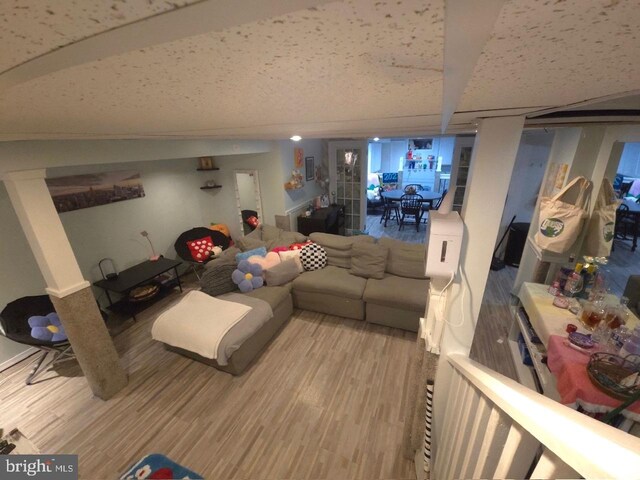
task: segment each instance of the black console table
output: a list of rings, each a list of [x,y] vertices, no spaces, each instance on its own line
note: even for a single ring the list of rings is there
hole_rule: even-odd
[[[131,267],[119,273],[118,277],[114,279],[106,279],[95,282],[94,285],[104,290],[109,301],[109,309],[114,312],[130,316],[135,320],[135,315],[166,295],[177,286],[182,293],[182,288],[177,268],[183,262],[162,257],[155,261],[146,261]],[[135,288],[153,282],[155,278],[173,269],[175,277],[166,282],[159,282],[160,291],[150,299],[138,302],[131,302],[128,297],[129,292]],[[122,295],[121,299],[115,302],[111,298],[110,291]]]
[[[337,205],[335,204],[328,207],[319,209],[315,211],[308,217],[298,217],[298,232],[307,236],[311,233],[316,232],[330,233],[340,235],[345,235],[344,227],[345,209],[344,205]]]

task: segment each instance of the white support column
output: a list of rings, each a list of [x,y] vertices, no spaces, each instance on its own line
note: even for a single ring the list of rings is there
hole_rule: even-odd
[[[468,185],[461,214],[465,224],[465,228],[460,261],[460,270],[464,275],[457,275],[456,282],[449,292],[444,316],[447,320],[440,349],[441,353],[435,386],[434,408],[435,448],[442,437],[441,423],[446,404],[454,399],[445,398],[452,369],[447,360],[447,355],[453,353],[469,354],[491,263],[492,255],[496,240],[524,123],[524,117],[501,117],[482,120],[479,126],[472,154]],[[432,296],[429,309],[440,309]]]
[[[91,389],[96,396],[105,400],[110,398],[127,385],[127,375],[120,365],[117,352],[112,342],[92,292],[90,284],[83,277],[45,182],[45,170],[33,170],[7,173],[4,179],[10,198],[47,285],[47,290],[80,366]]]
[[[76,260],[44,179],[45,175],[45,169],[33,170],[7,173],[3,178],[10,198],[34,255],[48,287],[46,292],[57,297],[62,297],[78,291],[91,285],[83,278]]]

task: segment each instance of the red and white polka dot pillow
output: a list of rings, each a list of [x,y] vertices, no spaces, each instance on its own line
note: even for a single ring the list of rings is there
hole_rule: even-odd
[[[212,238],[209,236],[198,239],[189,241],[186,242],[189,249],[192,257],[194,261],[199,262],[203,262],[209,259],[210,256],[214,255],[214,246]]]

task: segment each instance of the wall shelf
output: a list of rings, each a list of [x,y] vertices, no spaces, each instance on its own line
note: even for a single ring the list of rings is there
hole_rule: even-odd
[[[199,188],[202,190],[215,189],[222,188],[222,186],[220,185],[217,185],[213,186],[203,186]]]

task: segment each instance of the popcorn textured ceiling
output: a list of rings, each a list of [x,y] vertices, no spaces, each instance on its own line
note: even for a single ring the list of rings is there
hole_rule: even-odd
[[[0,140],[30,138],[208,137],[287,138],[294,130],[316,136],[362,135],[435,131],[441,123],[445,0],[345,0],[320,3],[314,7],[163,43],[62,69],[0,91]],[[471,111],[525,113],[638,89],[640,84],[640,11],[635,0],[506,0],[453,117],[458,127],[477,118]],[[175,16],[197,1],[117,0],[59,0],[47,3],[34,0],[14,0],[0,3],[0,72],[35,57],[108,30],[118,34],[118,27],[156,15]],[[220,2],[238,9],[243,4]]]
[[[640,89],[640,3],[636,0],[509,0],[502,9],[491,38],[486,45],[458,107],[458,111],[468,111],[511,107],[561,105],[587,100],[614,93]]]
[[[90,36],[137,20],[178,8],[199,0],[176,0],[170,1],[158,0],[54,0],[50,2],[29,0],[1,0],[0,8],[0,73],[35,57]]]

